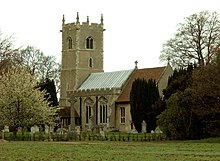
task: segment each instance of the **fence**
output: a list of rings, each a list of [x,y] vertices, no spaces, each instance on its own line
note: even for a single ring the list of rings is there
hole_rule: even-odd
[[[162,141],[167,139],[165,135],[161,133],[130,133],[112,132],[108,132],[102,135],[89,132],[82,132],[78,134],[74,132],[56,133],[52,133],[49,135],[48,133],[40,132],[33,133],[27,132],[23,133],[23,134],[18,132],[14,138],[13,133],[9,132],[1,132],[0,139],[2,139],[10,141],[56,141]]]

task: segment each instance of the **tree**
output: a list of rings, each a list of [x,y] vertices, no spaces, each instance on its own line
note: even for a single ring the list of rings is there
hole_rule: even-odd
[[[188,67],[184,69],[185,68],[175,69],[173,75],[169,77],[168,82],[168,86],[163,91],[164,99],[166,99],[166,100],[173,94],[179,91],[183,91],[182,92],[186,89],[192,86],[193,81],[192,78],[192,74],[194,67],[192,65],[188,65]]]
[[[146,81],[142,79],[138,79],[133,82],[132,87],[130,94],[130,104],[131,108],[130,111],[132,119],[132,123],[133,122],[135,127],[138,132],[141,132],[142,129],[141,124],[144,119],[144,109],[146,105],[146,101],[147,99],[145,98],[146,94]]]
[[[42,82],[41,81],[38,85],[38,89],[39,87],[40,91],[45,91],[46,94],[45,94],[44,98],[50,102],[49,105],[51,107],[57,107],[58,105],[58,101],[56,93],[56,87],[54,81],[47,78],[46,79],[46,80]]]
[[[171,138],[178,139],[194,139],[199,138],[203,136],[203,129],[201,120],[195,108],[199,108],[198,102],[199,102],[198,98],[195,91],[192,87],[193,83],[192,73],[198,68],[192,65],[187,65],[189,67],[185,68],[176,69],[171,77],[169,77],[167,89],[163,90],[164,98],[166,102],[166,110],[162,114],[158,116],[158,123],[160,127],[167,136]]]
[[[146,97],[145,95],[146,101],[146,105],[144,109],[145,117],[144,119],[147,124],[147,132],[151,132],[151,130],[155,130],[156,126],[156,119],[157,113],[156,113],[158,109],[155,108],[159,106],[156,106],[156,102],[160,100],[159,91],[155,80],[149,79],[147,82],[145,90],[146,90]]]
[[[158,99],[159,101],[159,93],[155,80],[150,79],[150,80],[147,81],[143,79],[137,79],[133,82],[132,87],[130,94],[130,101],[131,111],[132,120],[137,131],[140,132],[141,132],[142,129],[141,124],[143,120],[145,120],[147,124],[147,132],[151,132],[150,131],[155,129],[156,125],[156,116],[155,109],[159,106],[154,106],[154,105]]]
[[[56,60],[54,56],[45,56],[40,50],[35,48],[31,46],[28,46],[24,49],[20,50],[19,56],[20,64],[21,65],[27,68],[31,74],[36,76],[37,77],[39,82],[43,82],[47,80],[45,79],[50,79],[55,81],[55,83],[59,90],[59,86],[60,80],[59,82],[60,76],[60,64],[56,62]]]
[[[0,71],[1,71],[7,67],[11,65],[9,64],[15,63],[13,62],[17,61],[16,56],[18,52],[18,49],[14,49],[13,42],[13,38],[12,36],[8,37],[4,37],[2,33],[1,32],[0,30]]]
[[[169,60],[173,66],[178,66],[182,68],[179,73],[175,71],[173,76],[169,80],[168,87],[163,91],[167,104],[167,110],[162,113],[159,117],[159,124],[166,134],[171,136],[171,137],[184,139],[191,138],[214,136],[218,136],[220,132],[219,128],[220,124],[220,108],[219,110],[220,104],[219,94],[220,88],[220,67],[219,63],[220,41],[220,23],[218,14],[216,12],[210,13],[206,11],[194,14],[185,19],[185,22],[181,24],[174,38],[169,40],[164,46],[160,59],[163,61]],[[186,66],[191,63],[198,64],[194,70],[184,71]],[[187,109],[191,109],[193,116],[185,114],[184,115],[180,112]],[[181,131],[185,131],[185,135],[181,132]],[[175,120],[178,120],[174,123],[171,123]],[[195,131],[200,133],[196,135]],[[191,94],[188,92],[191,91]]]
[[[34,125],[45,124],[49,125],[54,123],[54,119],[53,115],[55,114],[55,109],[48,106],[48,101],[43,98],[45,93],[40,91],[41,90],[36,89],[37,81],[34,76],[30,75],[24,68],[18,68],[20,67],[13,68],[13,67],[3,73],[0,79],[0,122],[1,126],[7,125],[11,128],[15,135],[18,127],[30,127]]]
[[[192,63],[192,64],[196,63],[202,66],[208,64],[212,61],[214,56],[215,50],[219,48],[220,36],[220,23],[218,14],[216,12],[210,13],[208,11],[204,11],[197,14],[194,14],[186,18],[184,23],[179,23],[179,28],[176,33],[175,36],[166,42],[163,47],[162,53],[160,56],[160,61],[171,61],[172,66],[179,67],[184,67]]]
[[[167,109],[158,116],[158,124],[160,128],[169,138],[176,139],[196,139],[201,138],[202,134],[203,134],[203,130],[200,119],[198,117],[195,111],[196,101],[193,90],[188,88],[182,92],[181,91],[177,92],[170,97],[167,101]]]
[[[205,137],[214,136],[219,136],[220,132],[219,125],[220,127],[220,50],[218,51],[217,51],[215,60],[205,67],[196,69],[193,73],[193,78],[194,82],[193,83],[193,87],[195,90],[198,97],[198,98],[197,102],[198,106],[196,109],[197,114],[200,116],[204,125],[204,128],[206,132]]]

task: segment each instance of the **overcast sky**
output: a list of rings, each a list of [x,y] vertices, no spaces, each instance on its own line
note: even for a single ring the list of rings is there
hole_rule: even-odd
[[[183,22],[183,18],[195,13],[206,10],[220,12],[220,0],[135,0],[111,0],[107,1],[101,0],[0,0],[0,30],[5,35],[14,35],[16,47],[29,45],[34,46],[42,51],[47,55],[54,55],[61,62],[61,35],[60,31],[62,23],[62,15],[65,14],[66,23],[76,22],[76,13],[79,12],[80,22],[85,22],[88,15],[91,22],[98,23],[100,22],[101,13],[104,17],[104,27],[106,30],[104,33],[104,71],[114,71],[134,68],[135,64],[134,63],[137,59],[139,68],[146,68],[150,67],[163,66],[164,64],[159,61],[159,57],[162,46],[166,41],[171,38],[177,29],[177,24]]]

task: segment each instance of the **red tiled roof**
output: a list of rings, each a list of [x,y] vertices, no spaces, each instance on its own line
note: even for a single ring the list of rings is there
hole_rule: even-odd
[[[164,71],[166,67],[159,67],[155,68],[152,68],[138,69],[133,72],[127,83],[122,90],[122,92],[121,94],[116,101],[116,103],[118,103],[129,102],[130,100],[130,92],[132,87],[132,83],[137,79],[139,78],[141,79],[143,78],[147,80],[150,79],[154,79],[158,82]]]

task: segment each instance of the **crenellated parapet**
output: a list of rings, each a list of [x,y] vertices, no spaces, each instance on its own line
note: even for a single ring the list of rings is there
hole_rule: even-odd
[[[96,29],[94,28],[99,28],[103,29],[104,32],[103,25],[104,27],[104,22],[102,13],[101,16],[100,23],[90,23],[89,18],[89,16],[87,16],[87,21],[83,22],[80,22],[79,19],[79,13],[77,12],[76,22],[68,23],[65,22],[65,17],[63,14],[62,25],[63,27],[67,27],[67,28],[79,30],[79,29],[88,27],[91,28]]]
[[[102,88],[98,89],[93,89],[73,90],[75,91],[71,90],[67,91],[69,97],[70,96],[80,97],[91,96],[98,96],[103,95],[101,96],[108,95],[119,95],[121,93],[121,89],[117,88]]]

